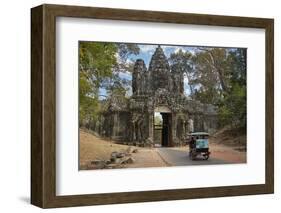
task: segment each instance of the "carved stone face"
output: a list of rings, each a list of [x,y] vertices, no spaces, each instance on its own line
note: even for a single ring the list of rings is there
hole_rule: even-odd
[[[169,88],[171,75],[170,74],[170,70],[168,61],[161,47],[158,47],[153,55],[150,63],[149,70],[152,74],[152,79],[153,87],[154,91],[158,89],[159,88]]]
[[[145,65],[144,61],[141,59],[137,59],[135,63],[134,70],[142,71],[144,69]]]

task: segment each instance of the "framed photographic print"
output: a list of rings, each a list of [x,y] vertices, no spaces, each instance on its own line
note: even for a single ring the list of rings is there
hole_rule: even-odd
[[[57,5],[42,5],[31,9],[31,111],[31,204],[44,208],[169,200],[274,193],[274,19],[176,13]]]

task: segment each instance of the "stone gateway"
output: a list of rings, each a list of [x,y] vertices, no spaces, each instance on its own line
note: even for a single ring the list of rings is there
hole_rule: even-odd
[[[171,70],[167,59],[162,48],[158,45],[151,59],[148,69],[142,59],[137,59],[135,63],[132,75],[132,96],[126,100],[122,97],[115,96],[106,100],[103,107],[103,112],[100,117],[98,122],[95,126],[95,130],[101,135],[107,137],[126,143],[130,143],[138,145],[154,145],[155,124],[154,113],[157,112],[162,116],[161,146],[178,146],[183,144],[188,133],[195,131],[205,131],[211,133],[215,131],[217,127],[217,116],[216,109],[213,105],[200,103],[191,99],[184,94],[184,77],[182,72]]]

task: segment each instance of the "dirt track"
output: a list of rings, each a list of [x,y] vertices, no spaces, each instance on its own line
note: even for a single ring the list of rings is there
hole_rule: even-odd
[[[201,165],[218,164],[241,163],[246,163],[246,152],[241,152],[236,150],[232,147],[228,147],[222,144],[210,143],[209,147],[211,152],[210,160],[206,161],[191,161],[188,157],[188,147],[157,148],[146,148],[138,147],[138,152],[132,154],[135,161],[133,164],[128,164],[124,166],[127,168],[133,168],[156,167],[176,166],[185,165]],[[90,162],[97,159],[102,160],[108,160],[110,156],[113,151],[122,151],[126,150],[130,146],[116,144],[112,141],[105,140],[84,131],[80,131],[80,169],[85,169]]]
[[[80,130],[80,169],[85,169],[90,162],[97,159],[102,160],[109,160],[110,156],[113,151],[121,152],[126,150],[130,146],[116,144],[112,141],[108,141],[100,138],[84,131]],[[127,164],[126,167],[131,168],[156,167],[163,167],[167,166],[167,165],[158,154],[155,149],[151,148],[146,148],[138,147],[138,152],[132,154],[135,161],[133,164]]]
[[[156,150],[161,156],[163,160],[171,166],[177,166],[198,165],[204,165],[223,164],[244,163],[246,163],[246,154],[247,153],[243,152],[236,151],[231,148],[226,147],[221,145],[211,144],[210,144],[209,148],[211,152],[210,158],[207,160],[202,160],[204,159],[199,157],[195,160],[190,159],[188,154],[189,150],[187,146],[181,147],[157,148],[156,149]]]

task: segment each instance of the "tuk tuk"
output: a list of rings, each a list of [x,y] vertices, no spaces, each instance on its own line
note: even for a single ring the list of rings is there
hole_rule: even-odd
[[[209,148],[208,140],[209,134],[205,132],[196,132],[189,134],[189,156],[191,160],[195,160],[198,156],[202,156],[204,160],[208,160],[210,155]]]

